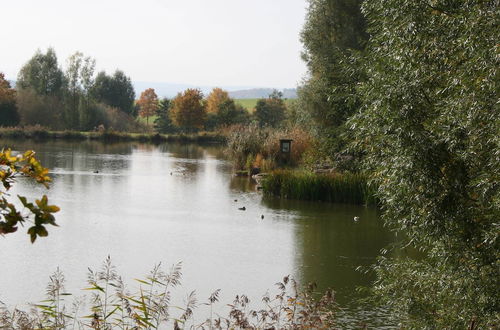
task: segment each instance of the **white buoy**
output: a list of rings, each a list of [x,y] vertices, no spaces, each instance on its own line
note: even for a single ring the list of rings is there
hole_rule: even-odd
[[[361,219],[357,216],[355,216],[353,220],[356,222],[357,222]]]

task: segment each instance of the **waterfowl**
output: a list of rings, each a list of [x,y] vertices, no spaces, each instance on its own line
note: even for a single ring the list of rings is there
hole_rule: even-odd
[[[244,211],[246,210],[246,207],[244,206],[237,209]]]

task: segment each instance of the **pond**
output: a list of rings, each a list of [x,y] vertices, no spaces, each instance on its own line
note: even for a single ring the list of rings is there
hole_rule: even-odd
[[[9,146],[18,151],[34,149],[45,167],[50,168],[53,181],[49,190],[22,178],[11,191],[12,195],[21,194],[32,200],[46,193],[50,202],[62,208],[56,215],[59,227],[49,227],[49,236],[31,244],[25,228],[16,233],[0,238],[0,257],[2,261],[0,280],[0,300],[11,306],[40,301],[43,297],[49,276],[59,267],[65,275],[67,291],[82,296],[88,267],[97,270],[108,255],[129,286],[138,287],[133,278],[143,278],[159,261],[167,267],[182,260],[183,270],[182,286],[174,293],[180,301],[190,290],[196,290],[199,300],[203,301],[216,289],[222,289],[221,305],[232,302],[235,295],[243,293],[258,303],[263,294],[274,289],[276,283],[289,274],[301,283],[316,282],[321,290],[330,287],[336,289],[338,302],[346,309],[345,316],[381,321],[384,313],[357,301],[357,286],[368,286],[373,278],[356,270],[357,266],[368,266],[373,263],[380,250],[396,239],[381,224],[377,209],[359,206],[283,200],[261,196],[250,179],[233,176],[231,163],[224,158],[223,147],[215,145],[118,143],[50,141],[2,140],[0,146]],[[356,215],[360,221],[352,221]]]

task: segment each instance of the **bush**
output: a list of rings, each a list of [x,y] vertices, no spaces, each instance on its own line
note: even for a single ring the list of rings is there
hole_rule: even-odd
[[[63,119],[64,107],[60,99],[55,96],[43,95],[38,95],[33,91],[28,89],[26,90],[22,89],[17,94],[17,102],[19,114],[21,118],[21,125],[40,125],[54,130],[63,129],[64,127]]]
[[[132,116],[125,113],[117,108],[110,107],[108,106],[104,106],[104,109],[106,117],[106,121],[107,122],[103,123],[106,129],[122,132],[147,132],[151,130],[146,125],[142,124],[136,120]]]

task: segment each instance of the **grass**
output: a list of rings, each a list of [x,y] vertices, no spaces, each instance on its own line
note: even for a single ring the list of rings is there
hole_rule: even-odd
[[[346,173],[338,174],[315,174],[310,172],[285,170],[277,170],[269,174],[262,183],[263,190],[265,194],[278,196],[289,199],[309,200],[362,205],[376,205],[375,190],[368,185],[366,176],[359,174]]]
[[[153,115],[152,117],[151,115],[147,121],[146,117],[138,116],[137,116],[136,120],[141,123],[145,125],[147,124],[152,127],[154,126],[154,122],[158,116],[157,115]]]

